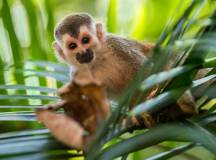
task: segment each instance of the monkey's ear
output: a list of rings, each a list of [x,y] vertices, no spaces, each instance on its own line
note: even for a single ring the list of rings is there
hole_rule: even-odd
[[[96,26],[96,31],[98,39],[102,42],[105,42],[105,32],[103,28],[103,25],[101,23],[97,23]]]
[[[66,58],[64,53],[62,49],[56,41],[55,40],[52,44],[53,47],[58,57],[59,58],[61,59],[59,60],[65,60]]]

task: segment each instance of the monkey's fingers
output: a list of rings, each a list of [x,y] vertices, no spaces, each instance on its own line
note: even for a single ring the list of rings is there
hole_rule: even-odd
[[[62,100],[60,101],[55,104],[51,104],[47,105],[46,109],[51,110],[57,111],[58,110],[61,108],[63,108],[67,102]]]
[[[77,149],[86,150],[89,144],[92,140],[92,137],[87,135],[86,131],[81,127],[79,123],[63,114],[58,114],[54,112],[47,110],[37,110],[36,113],[38,120],[42,122],[51,132],[55,137],[66,145]]]
[[[72,86],[73,88],[73,84],[74,83],[70,82],[66,84],[62,87],[58,89],[56,93],[59,97],[63,97],[65,95],[69,94],[71,91]]]

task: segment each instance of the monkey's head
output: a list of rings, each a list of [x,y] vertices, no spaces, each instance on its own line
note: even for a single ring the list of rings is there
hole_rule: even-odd
[[[74,14],[67,16],[63,19],[57,25],[55,29],[55,41],[53,44],[53,46],[56,51],[61,59],[62,59],[66,62],[73,65],[79,65],[85,63],[91,63],[95,58],[96,57],[95,52],[99,49],[100,49],[103,44],[105,41],[105,35],[102,28],[102,24],[98,23],[95,22],[93,18],[89,15],[84,13],[79,13],[81,14]]]

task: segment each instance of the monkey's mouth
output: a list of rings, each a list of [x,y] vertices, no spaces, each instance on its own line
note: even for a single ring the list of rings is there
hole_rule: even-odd
[[[80,64],[84,63],[88,63],[92,61],[94,57],[93,51],[91,49],[87,49],[87,51],[86,52],[82,54],[78,53],[76,54],[76,58]]]

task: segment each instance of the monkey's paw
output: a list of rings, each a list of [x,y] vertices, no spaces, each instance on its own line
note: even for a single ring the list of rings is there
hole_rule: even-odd
[[[65,101],[60,101],[54,104],[51,104],[47,105],[46,109],[56,111],[60,109],[60,108],[64,108],[64,106],[65,106],[67,102]]]

